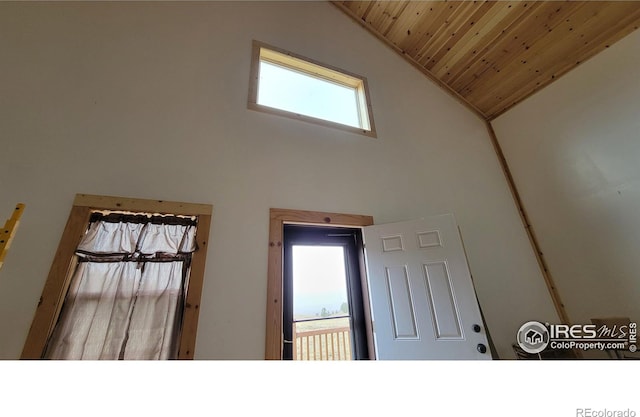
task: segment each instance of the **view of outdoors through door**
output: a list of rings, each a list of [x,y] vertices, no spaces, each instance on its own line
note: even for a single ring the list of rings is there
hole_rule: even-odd
[[[364,254],[361,229],[295,225],[284,225],[283,322],[283,359],[304,360],[348,360],[369,358],[366,324],[360,264],[364,262]]]
[[[347,360],[352,358],[350,319],[345,261],[345,249],[341,246],[313,246],[293,245],[292,249],[293,287],[293,360]]]

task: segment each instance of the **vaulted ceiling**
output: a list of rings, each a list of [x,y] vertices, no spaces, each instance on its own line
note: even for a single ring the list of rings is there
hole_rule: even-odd
[[[640,26],[640,1],[349,1],[332,3],[395,50],[427,76],[443,87],[483,118],[491,120],[634,30]]]

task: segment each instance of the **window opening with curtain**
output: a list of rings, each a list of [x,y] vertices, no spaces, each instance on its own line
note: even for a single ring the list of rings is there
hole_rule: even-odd
[[[91,214],[89,226],[75,252],[78,259],[60,315],[46,347],[45,359],[171,359],[177,357],[191,259],[197,245],[195,240],[197,217],[105,211],[96,211]]]

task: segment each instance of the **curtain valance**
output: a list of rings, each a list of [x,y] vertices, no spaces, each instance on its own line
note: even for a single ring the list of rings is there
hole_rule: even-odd
[[[100,220],[91,223],[88,231],[77,248],[78,255],[112,255],[117,254],[128,255],[139,254],[148,256],[155,254],[169,254],[176,255],[180,253],[190,253],[196,251],[195,235],[196,225],[143,223],[115,222]]]

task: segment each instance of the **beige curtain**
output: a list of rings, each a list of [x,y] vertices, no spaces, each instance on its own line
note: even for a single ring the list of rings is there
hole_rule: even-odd
[[[185,282],[188,272],[190,255],[195,249],[195,227],[191,225],[137,223],[97,221],[91,224],[77,251],[80,261],[72,279],[59,320],[49,341],[46,357],[52,359],[169,359],[176,357]]]

